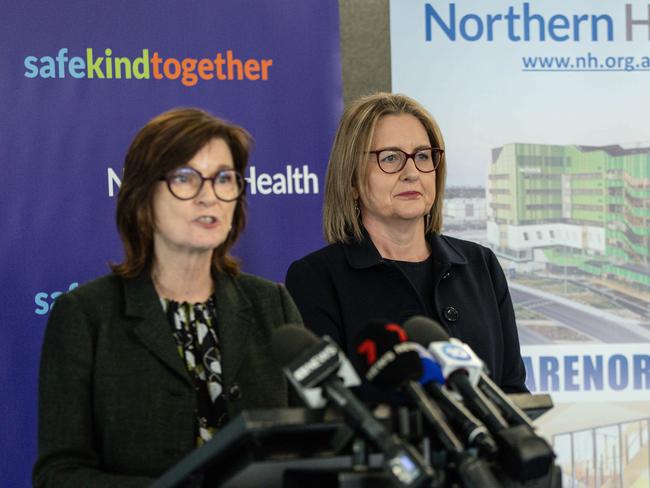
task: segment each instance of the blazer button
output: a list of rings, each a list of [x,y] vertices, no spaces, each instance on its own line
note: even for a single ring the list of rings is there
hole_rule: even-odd
[[[451,306],[444,308],[443,315],[446,320],[450,322],[454,322],[458,320],[459,316],[459,314],[458,310]]]
[[[217,427],[220,428],[224,427],[228,422],[229,418],[227,413],[224,413],[218,418],[217,423]]]
[[[241,390],[238,384],[234,383],[235,384],[232,384],[228,391],[229,391],[229,395],[228,395],[230,400],[238,400],[240,399],[242,395]]]

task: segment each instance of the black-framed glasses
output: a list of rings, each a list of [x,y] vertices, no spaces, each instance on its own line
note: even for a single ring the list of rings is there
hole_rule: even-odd
[[[370,151],[367,153],[375,155],[379,168],[384,172],[390,174],[400,172],[405,166],[409,158],[413,160],[417,170],[424,173],[429,173],[435,171],[439,165],[445,150],[438,148],[433,148],[429,147],[420,149],[411,154],[397,148]]]
[[[189,167],[180,167],[170,172],[165,176],[161,177],[160,180],[166,181],[168,188],[172,195],[181,200],[189,200],[197,196],[200,192],[205,181],[210,181],[215,195],[220,201],[230,202],[239,198],[243,194],[245,187],[244,177],[234,169],[223,169],[218,171],[214,177],[204,177],[200,172],[193,168]]]

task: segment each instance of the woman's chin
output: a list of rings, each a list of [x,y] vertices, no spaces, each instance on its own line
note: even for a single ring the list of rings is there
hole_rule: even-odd
[[[416,224],[418,223],[422,220],[424,219],[424,214],[420,211],[416,212],[405,212],[399,215],[399,218],[404,221],[413,222],[411,223]]]

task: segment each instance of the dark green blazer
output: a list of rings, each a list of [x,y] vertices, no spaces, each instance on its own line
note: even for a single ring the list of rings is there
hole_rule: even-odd
[[[176,347],[168,321],[149,276],[126,280],[113,275],[108,275],[60,296],[52,310],[46,330],[41,360],[39,386],[39,439],[38,458],[34,468],[34,487],[144,487],[196,447],[195,411],[197,403],[194,386]],[[287,406],[288,390],[284,375],[273,361],[270,344],[272,330],[286,323],[303,323],[285,287],[245,273],[235,277],[216,272],[217,327],[222,353],[224,392],[230,417],[245,409]]]

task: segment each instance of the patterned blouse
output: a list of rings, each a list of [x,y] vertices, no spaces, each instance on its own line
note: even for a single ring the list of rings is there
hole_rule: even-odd
[[[216,325],[216,310],[213,296],[203,303],[178,302],[161,297],[162,304],[172,328],[172,333],[177,345],[178,351],[186,366],[188,371],[194,382],[198,400],[197,417],[197,447],[211,439],[219,426],[223,424],[224,420],[227,416],[227,410],[225,400],[222,394],[223,387],[221,365],[221,355]]]

